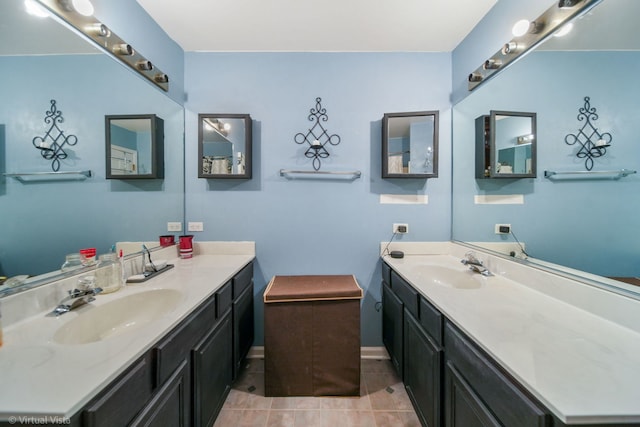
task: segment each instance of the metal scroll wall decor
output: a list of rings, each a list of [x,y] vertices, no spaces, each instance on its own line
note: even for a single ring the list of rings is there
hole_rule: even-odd
[[[68,156],[64,149],[65,145],[73,146],[77,144],[78,138],[74,135],[66,135],[57,124],[64,122],[61,111],[57,109],[55,100],[51,100],[51,109],[47,111],[44,119],[45,123],[49,125],[49,128],[43,136],[36,136],[32,141],[33,145],[39,150],[42,157],[53,162],[51,165],[54,172],[58,172],[60,167],[60,160],[66,159]]]
[[[321,166],[321,159],[327,159],[330,155],[325,147],[327,143],[336,146],[341,142],[341,138],[336,134],[329,135],[327,130],[323,126],[321,122],[329,121],[326,111],[321,104],[321,98],[317,96],[315,108],[311,108],[308,118],[309,121],[315,122],[313,126],[305,133],[297,133],[293,140],[298,144],[308,143],[309,147],[305,152],[305,157],[313,159],[313,167],[317,172]]]
[[[611,145],[612,137],[610,133],[600,133],[596,127],[591,123],[599,118],[595,107],[591,107],[590,100],[588,96],[584,98],[585,103],[583,107],[579,109],[579,113],[577,117],[578,121],[585,121],[585,124],[580,128],[576,134],[568,134],[565,138],[565,143],[569,145],[579,144],[580,148],[576,155],[579,158],[585,158],[585,167],[588,171],[592,170],[594,163],[593,159],[601,157],[606,154],[606,148]]]

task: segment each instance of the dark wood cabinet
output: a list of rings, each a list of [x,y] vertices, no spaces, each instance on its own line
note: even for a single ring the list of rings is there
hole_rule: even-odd
[[[249,286],[237,297],[233,303],[233,325],[234,329],[233,340],[233,379],[237,378],[242,366],[243,362],[247,355],[254,341],[254,310],[253,287]]]
[[[232,351],[232,329],[231,310],[228,310],[220,319],[216,326],[196,345],[192,352],[193,374],[193,403],[194,427],[212,426],[230,390],[233,372]]]
[[[419,322],[406,310],[404,316],[404,384],[418,416],[422,424],[429,427],[441,427],[442,368],[443,350],[422,328]]]
[[[132,427],[162,427],[166,426],[187,427],[191,425],[189,415],[189,401],[190,403],[188,361],[183,361],[173,374],[157,393],[152,400],[138,417],[131,424]]]
[[[445,394],[446,407],[445,418],[446,420],[445,427],[501,427],[501,425],[494,417],[490,411],[457,371],[451,364],[447,362]]]
[[[391,361],[400,377],[403,378],[403,306],[402,302],[393,292],[387,283],[383,281],[382,294],[382,326],[383,342],[389,354]]]
[[[386,266],[383,270],[382,303],[383,321],[383,341],[394,365],[402,377],[406,389],[422,425],[426,427],[452,427],[499,426],[544,427],[555,426],[549,411],[527,392],[464,334],[451,323],[422,295],[396,272]]]
[[[549,425],[548,417],[544,407],[525,392],[519,384],[505,373],[482,351],[451,323],[445,322],[445,331],[446,352],[448,364],[454,367],[490,410],[493,415],[504,425],[517,425],[521,427],[543,427]]]
[[[83,425],[89,427],[109,427],[119,425],[128,425],[134,418],[152,395],[152,371],[150,354],[147,353],[124,372],[100,395],[87,405],[83,413]]]
[[[201,304],[183,321],[166,335],[97,396],[82,410],[72,418],[73,425],[84,427],[138,426],[205,427],[212,426],[230,390],[233,379],[237,376],[254,339],[253,284],[253,268],[251,262]]]

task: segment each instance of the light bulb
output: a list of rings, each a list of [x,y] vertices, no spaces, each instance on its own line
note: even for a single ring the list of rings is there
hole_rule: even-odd
[[[72,3],[73,7],[76,11],[78,13],[84,16],[89,16],[93,15],[94,11],[94,8],[90,0],[72,0]]]
[[[553,34],[556,37],[562,37],[567,35],[571,31],[573,27],[573,23],[569,22],[563,26]]]
[[[517,21],[512,28],[512,32],[513,36],[518,37],[525,35],[528,32],[531,25],[530,21],[526,20],[527,19],[524,19]]]
[[[231,127],[230,123],[224,123],[223,128],[225,131],[229,131],[231,128]]]

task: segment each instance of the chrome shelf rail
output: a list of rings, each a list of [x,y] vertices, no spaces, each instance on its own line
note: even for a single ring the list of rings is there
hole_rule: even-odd
[[[280,169],[280,176],[288,177],[292,177],[296,175],[311,177],[317,176],[320,177],[350,177],[354,180],[360,178],[362,174],[361,171],[332,171],[300,170]]]
[[[84,180],[93,176],[91,170],[85,170],[83,171],[75,171],[53,172],[36,172],[14,173],[8,173],[2,174],[6,177],[11,177],[16,179],[21,182],[31,182],[52,181],[75,180]]]
[[[617,180],[626,176],[637,173],[635,170],[623,169],[618,170],[594,171],[545,171],[544,174],[545,178],[551,179],[555,179],[556,177],[563,176],[569,179],[610,179]]]

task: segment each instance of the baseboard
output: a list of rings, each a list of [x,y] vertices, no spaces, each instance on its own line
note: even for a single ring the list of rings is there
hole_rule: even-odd
[[[388,353],[384,347],[361,347],[361,359],[389,359]],[[249,351],[247,357],[249,359],[259,359],[264,358],[264,346],[252,346]]]

